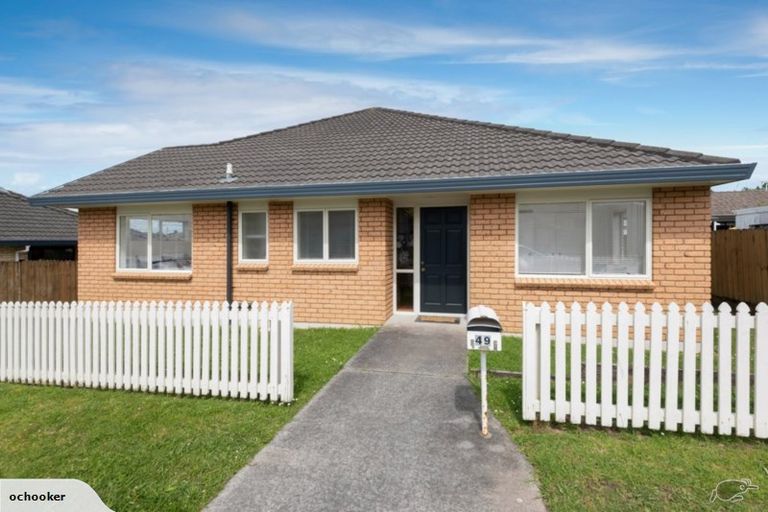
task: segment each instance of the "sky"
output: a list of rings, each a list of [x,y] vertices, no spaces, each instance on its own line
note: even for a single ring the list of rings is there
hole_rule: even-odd
[[[768,2],[738,1],[511,1],[271,2],[227,2],[133,1],[129,2],[4,0],[0,16],[0,186],[31,195],[164,146],[213,142],[374,106],[383,106],[735,157],[758,164],[752,180],[717,188],[738,189],[768,181]]]

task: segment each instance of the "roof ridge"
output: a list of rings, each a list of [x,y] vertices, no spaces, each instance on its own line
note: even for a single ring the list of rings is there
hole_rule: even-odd
[[[379,110],[383,107],[367,107],[367,108],[326,117],[314,120],[274,129],[264,131],[256,133],[210,143],[191,144],[183,145],[166,146],[160,149],[175,149],[196,147],[213,146],[221,145],[280,132],[312,125],[331,120],[337,119],[369,111]]]
[[[0,192],[20,200],[24,202],[29,206],[33,208],[43,208],[54,212],[66,214],[70,216],[78,217],[78,213],[62,207],[52,206],[47,205],[38,207],[32,205],[29,201],[30,197],[15,191],[8,189],[4,187],[0,187]]]
[[[614,147],[654,154],[673,156],[690,161],[707,160],[713,163],[741,163],[740,159],[723,157],[688,151],[676,150],[670,148],[645,145],[639,143],[619,141],[608,139],[603,139],[560,132],[534,129],[520,126],[469,120],[416,112],[385,107],[376,107],[367,110],[382,110],[400,114],[439,120],[461,124],[491,128],[551,138],[570,140],[603,146]]]

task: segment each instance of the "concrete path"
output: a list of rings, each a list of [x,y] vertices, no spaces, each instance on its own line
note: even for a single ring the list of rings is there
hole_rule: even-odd
[[[479,402],[465,378],[466,358],[463,326],[417,323],[409,318],[396,318],[387,323],[329,384],[245,467],[227,485],[206,509],[214,511],[414,510],[423,511],[545,511],[529,465],[494,418],[490,423],[492,438],[486,441],[479,436]]]

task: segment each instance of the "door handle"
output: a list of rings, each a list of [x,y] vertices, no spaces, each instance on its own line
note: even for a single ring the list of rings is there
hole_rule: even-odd
[[[425,272],[426,270],[426,268],[424,263],[422,260],[421,265],[421,272]]]

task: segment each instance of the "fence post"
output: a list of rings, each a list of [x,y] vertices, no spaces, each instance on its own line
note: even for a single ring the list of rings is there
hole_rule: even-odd
[[[523,309],[524,326],[523,347],[523,418],[527,420],[536,420],[536,408],[537,389],[539,384],[538,377],[538,364],[539,342],[538,336],[539,310],[531,303],[523,302]]]
[[[280,395],[281,402],[289,402],[293,401],[293,306],[291,302],[283,302],[281,306],[280,316],[281,338],[280,360],[281,369],[280,384],[281,388]]]

